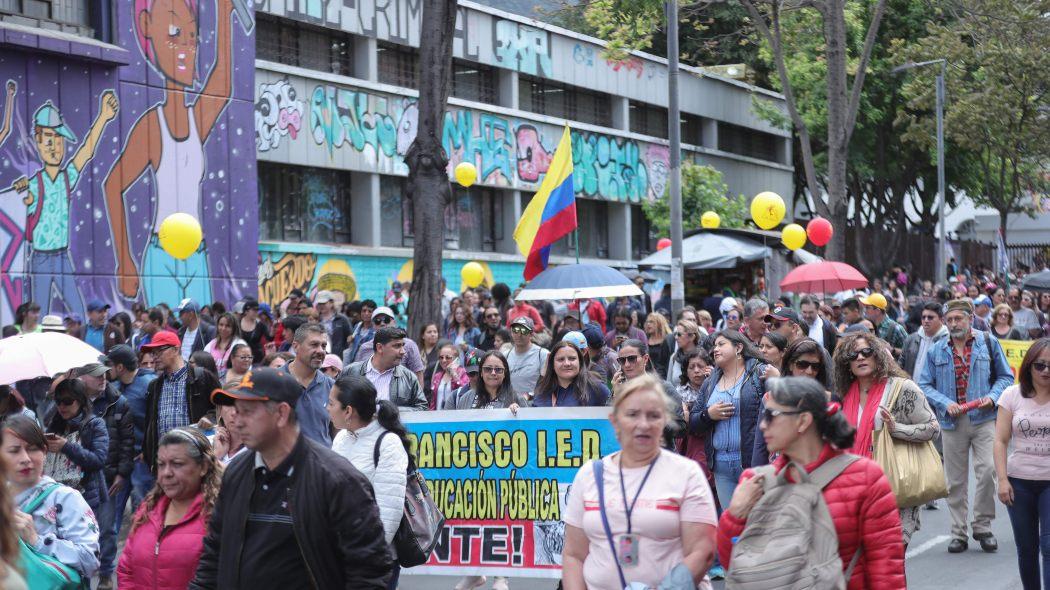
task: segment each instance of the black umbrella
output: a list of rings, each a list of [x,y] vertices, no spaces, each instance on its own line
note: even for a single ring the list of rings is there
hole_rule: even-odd
[[[1044,292],[1050,292],[1050,270],[1046,270],[1041,272],[1026,276],[1022,282],[1022,288],[1030,290]]]

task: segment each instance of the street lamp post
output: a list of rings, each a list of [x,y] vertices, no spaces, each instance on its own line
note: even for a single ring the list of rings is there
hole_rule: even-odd
[[[939,226],[938,252],[935,258],[937,266],[936,272],[937,282],[942,285],[947,285],[947,262],[946,258],[947,242],[945,219],[946,197],[944,161],[944,112],[945,90],[946,59],[937,59],[916,63],[908,63],[895,67],[891,71],[895,74],[911,69],[937,64],[940,68],[936,80],[936,132],[937,154],[937,175],[939,202],[938,206]]]
[[[677,317],[678,312],[684,307],[683,257],[683,227],[681,202],[680,135],[680,116],[678,82],[679,67],[678,44],[677,0],[667,0],[665,4],[667,23],[668,95],[668,136],[670,145],[669,164],[669,179],[671,259],[671,289],[672,317]]]

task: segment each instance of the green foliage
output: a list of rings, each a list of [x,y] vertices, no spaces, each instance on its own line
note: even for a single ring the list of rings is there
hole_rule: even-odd
[[[684,162],[682,168],[682,199],[683,227],[686,232],[700,227],[702,213],[714,210],[721,218],[721,227],[734,228],[744,227],[746,221],[749,217],[748,201],[741,195],[732,198],[722,177],[722,173],[712,167]],[[667,236],[670,232],[670,220],[669,201],[666,192],[662,198],[652,201],[648,201],[643,204],[643,210],[658,235]]]

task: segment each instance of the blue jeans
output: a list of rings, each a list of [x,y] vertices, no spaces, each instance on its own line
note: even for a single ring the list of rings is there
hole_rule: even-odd
[[[131,478],[131,486],[130,497],[132,504],[131,508],[133,513],[135,512],[147,493],[154,487],[155,479],[148,466],[142,461],[136,461]]]
[[[1050,480],[1028,480],[1009,477],[1009,482],[1013,488],[1014,496],[1013,505],[1007,507],[1013,530],[1017,551],[1019,573],[1024,590],[1040,590],[1040,554],[1042,563],[1042,588],[1046,590],[1050,589]]]
[[[42,315],[50,313],[52,309],[52,286],[56,287],[64,310],[68,313],[83,313],[84,307],[83,299],[77,286],[75,272],[68,249],[41,251],[30,249],[29,262],[30,288],[29,293],[33,301],[40,305]]]
[[[723,511],[728,508],[732,496],[739,481],[743,470],[739,455],[719,455],[716,450],[713,473],[717,495]]]
[[[100,549],[100,567],[98,573],[100,578],[110,577],[114,573],[117,548],[117,533],[123,512],[119,511],[121,516],[117,516],[118,510],[116,506],[115,498],[111,497],[99,507],[97,515],[99,529]],[[114,522],[117,526],[114,531]]]

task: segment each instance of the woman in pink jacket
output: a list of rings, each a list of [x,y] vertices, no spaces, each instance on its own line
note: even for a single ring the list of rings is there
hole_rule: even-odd
[[[444,409],[445,400],[453,396],[455,392],[465,385],[470,383],[469,377],[459,360],[459,352],[458,347],[447,340],[439,344],[438,355],[438,362],[432,377],[429,410]]]
[[[118,587],[122,590],[149,590],[186,589],[195,573],[212,508],[216,502],[222,477],[222,470],[206,437],[195,428],[177,428],[161,436],[157,458],[157,483],[145,498],[134,517],[130,533],[118,565]]]

